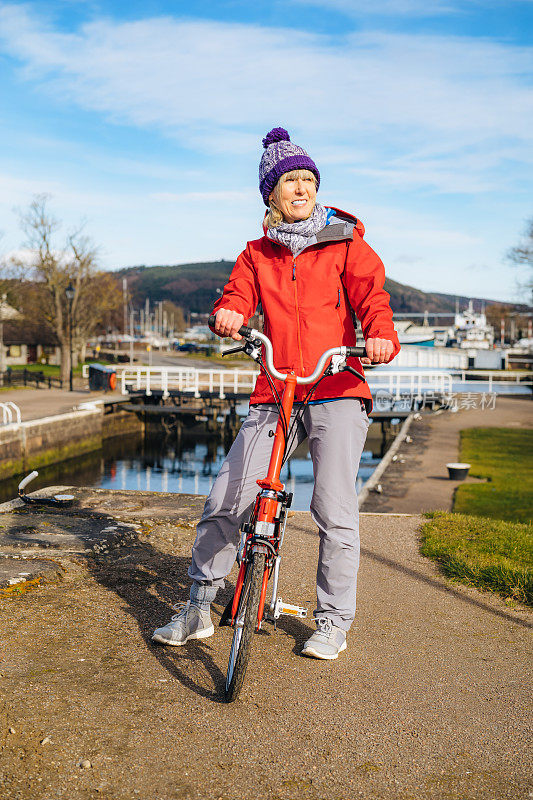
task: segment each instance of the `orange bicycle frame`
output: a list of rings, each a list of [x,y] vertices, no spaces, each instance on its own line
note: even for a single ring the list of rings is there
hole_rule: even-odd
[[[275,493],[283,491],[285,485],[280,481],[280,477],[286,445],[286,440],[294,402],[295,391],[297,383],[295,374],[291,373],[287,375],[282,398],[282,410],[279,415],[274,438],[272,452],[266,477],[256,481],[262,490],[266,490],[270,493]],[[260,493],[256,501],[256,506],[253,516],[256,522],[270,523],[274,525],[279,503],[276,497],[264,496]],[[240,565],[231,612],[232,625],[236,616],[245,576],[246,568],[246,560],[244,557]],[[264,572],[258,612],[257,626],[259,627],[263,616],[269,573],[267,562]]]

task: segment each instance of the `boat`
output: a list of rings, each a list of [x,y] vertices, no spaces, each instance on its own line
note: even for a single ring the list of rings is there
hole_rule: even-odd
[[[470,300],[466,309],[462,312],[456,312],[454,325],[453,329],[450,333],[449,345],[459,347],[463,349],[492,349],[494,344],[494,330],[492,326],[487,323],[487,319],[484,311],[478,313],[473,310],[473,301]]]
[[[395,328],[398,335],[400,345],[434,346],[435,342],[435,331],[428,325],[416,325],[412,320],[395,320]]]

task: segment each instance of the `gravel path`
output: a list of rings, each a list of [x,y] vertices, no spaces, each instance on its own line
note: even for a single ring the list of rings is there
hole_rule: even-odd
[[[139,798],[146,800],[257,800],[347,800],[366,798],[458,800],[531,798],[530,767],[531,654],[530,618],[524,610],[508,607],[496,597],[449,585],[417,551],[419,517],[364,514],[358,616],[345,653],[334,663],[301,658],[299,650],[312,629],[309,621],[287,620],[255,637],[252,660],[240,701],[228,706],[221,701],[231,631],[216,627],[214,638],[172,649],[150,644],[152,628],[168,620],[172,603],[187,596],[186,566],[202,501],[196,497],[76,489],[80,503],[71,514],[12,510],[0,515],[2,552],[41,556],[44,548],[62,566],[61,579],[19,595],[7,594],[0,599],[2,699],[0,703],[0,795],[7,800],[71,800]],[[290,518],[281,577],[281,595],[313,609],[318,536],[308,514],[296,513]],[[214,610],[218,619],[233,584],[234,574]]]
[[[463,408],[456,413],[445,411],[437,414],[425,413],[412,420],[409,430],[409,440],[402,443],[395,460],[387,468],[380,481],[382,493],[370,492],[362,507],[364,511],[405,513],[416,514],[432,510],[452,510],[454,491],[461,482],[449,480],[445,463],[459,461],[460,431],[471,427],[505,427],[519,429],[533,428],[533,398],[515,398],[497,397],[494,409]],[[470,476],[466,482],[480,482]]]

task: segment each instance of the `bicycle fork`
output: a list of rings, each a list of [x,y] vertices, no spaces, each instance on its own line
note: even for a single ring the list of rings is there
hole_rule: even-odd
[[[292,496],[270,490],[263,490],[259,496],[252,518],[256,518],[255,523],[251,523],[244,528],[239,551],[241,560],[236,587],[231,609],[231,625],[234,625],[246,572],[247,564],[255,552],[264,553],[266,557],[265,570],[263,577],[259,604],[256,631],[260,630],[263,618],[275,624],[281,615],[303,618],[307,617],[307,608],[284,602],[277,594],[281,559],[279,552],[283,543],[287,518],[287,512]],[[268,582],[271,575],[273,579],[271,601],[265,613],[265,605]]]

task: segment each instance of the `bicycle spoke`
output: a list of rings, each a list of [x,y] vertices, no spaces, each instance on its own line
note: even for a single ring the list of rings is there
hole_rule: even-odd
[[[257,626],[257,618],[263,578],[266,566],[266,556],[262,553],[255,553],[247,568],[236,618],[228,666],[225,689],[226,701],[231,702],[236,699],[242,686],[250,654],[252,638]]]

